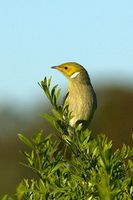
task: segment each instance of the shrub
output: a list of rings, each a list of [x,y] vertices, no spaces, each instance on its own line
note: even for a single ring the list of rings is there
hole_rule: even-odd
[[[68,105],[65,104],[59,105],[58,101],[60,94],[60,89],[58,89],[57,85],[50,89],[51,79],[45,78],[40,85],[52,105],[52,115],[44,114],[41,116],[48,120],[57,131],[45,137],[42,130],[32,136],[32,138],[28,138],[22,134],[17,135],[24,144],[29,147],[29,151],[23,151],[26,160],[23,165],[30,168],[36,176],[31,180],[23,179],[16,190],[16,194],[12,198],[7,195],[0,199],[5,200],[10,200],[14,199],[23,200],[91,200],[129,200],[133,199],[133,164],[132,160],[133,154],[133,149],[125,145],[120,149],[113,152],[112,147],[112,143],[103,133],[94,137],[90,130],[85,130],[83,131],[79,125],[73,130],[69,125],[69,121],[71,117],[71,113],[68,112]],[[59,148],[60,144],[65,147],[66,151],[63,151]],[[70,153],[70,158],[69,160],[65,154]],[[58,139],[53,138],[54,134]]]

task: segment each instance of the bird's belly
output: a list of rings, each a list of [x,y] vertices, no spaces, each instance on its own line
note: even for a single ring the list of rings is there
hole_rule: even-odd
[[[77,121],[82,120],[89,121],[89,119],[91,115],[93,107],[93,98],[90,92],[86,91],[81,91],[75,94],[71,94],[71,92],[68,96],[67,101],[69,106],[69,110],[72,114],[72,119],[70,121],[70,125],[73,126],[75,125]]]

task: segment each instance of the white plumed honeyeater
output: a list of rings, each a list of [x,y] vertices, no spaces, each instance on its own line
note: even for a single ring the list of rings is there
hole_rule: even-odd
[[[68,94],[65,101],[68,103],[68,109],[72,114],[72,118],[70,121],[70,126],[75,127],[77,123],[78,124],[81,123],[83,128],[84,129],[88,127],[91,120],[96,109],[97,105],[97,99],[92,85],[88,74],[85,68],[79,64],[75,62],[68,62],[57,66],[51,67],[58,70],[64,74],[68,80]]]

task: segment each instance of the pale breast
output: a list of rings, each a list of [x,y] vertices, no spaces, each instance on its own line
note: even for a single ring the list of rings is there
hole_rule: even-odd
[[[73,84],[69,90],[69,92],[68,96],[66,100],[68,102],[69,106],[69,111],[73,113],[72,114],[73,118],[71,119],[70,124],[71,126],[75,126],[76,122],[79,120],[84,120],[89,121],[91,117],[93,112],[94,112],[94,97],[93,92],[94,92],[92,87],[91,86],[91,85],[78,84],[78,87],[77,84]]]

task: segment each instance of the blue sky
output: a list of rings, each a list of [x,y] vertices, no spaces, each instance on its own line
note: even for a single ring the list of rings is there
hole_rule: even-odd
[[[52,75],[54,83],[59,83],[59,85],[66,88],[67,83],[64,76],[49,67],[68,61],[75,61],[85,66],[89,73],[94,85],[98,86],[101,84],[116,84],[130,85],[132,88],[133,82],[133,0],[109,0],[81,0],[83,1],[74,0],[11,0],[0,1],[0,101],[11,101],[23,104],[42,98],[42,94],[37,82],[43,79],[43,77]]]

